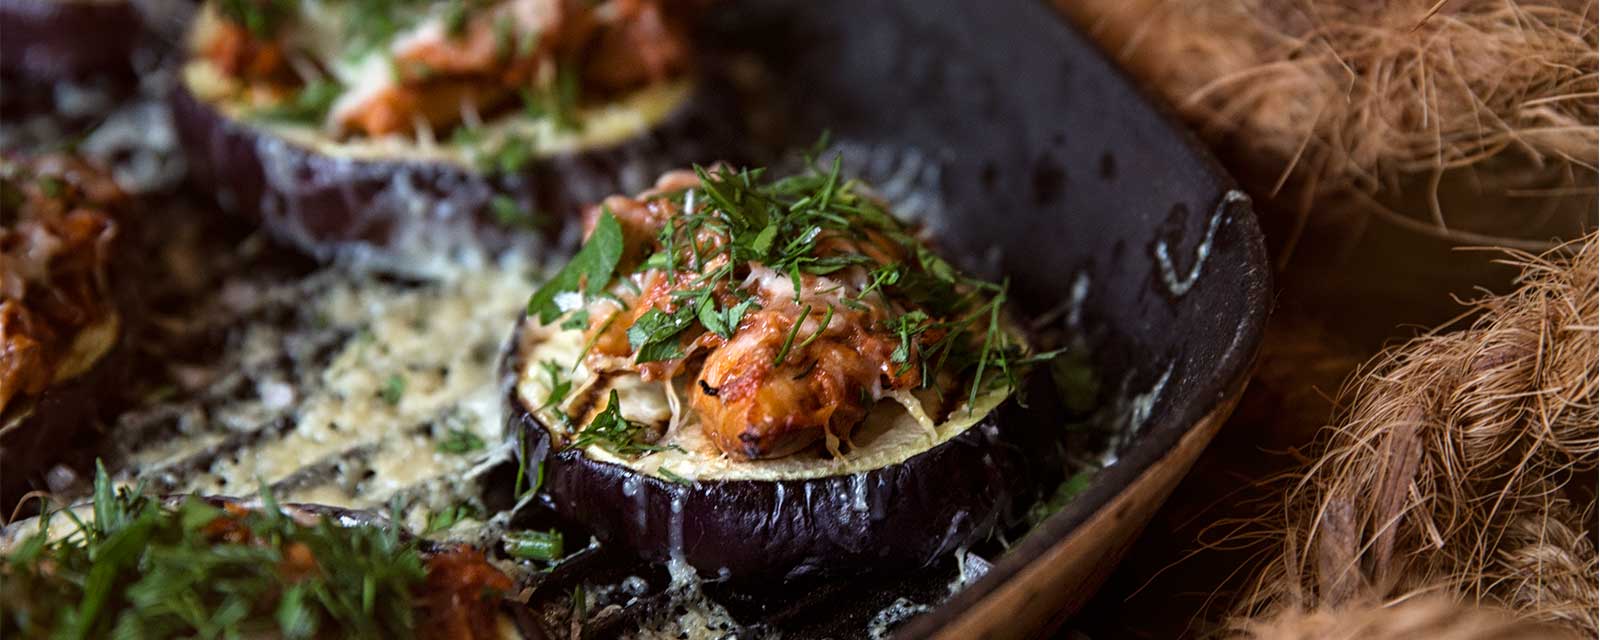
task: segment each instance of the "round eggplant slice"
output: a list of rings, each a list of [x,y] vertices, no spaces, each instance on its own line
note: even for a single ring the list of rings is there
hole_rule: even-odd
[[[582,205],[613,193],[643,189],[661,171],[695,162],[707,163],[727,155],[738,117],[731,92],[710,72],[658,83],[597,105],[581,107],[575,116],[580,124],[576,131],[556,131],[549,120],[529,120],[519,110],[491,119],[465,136],[423,141],[432,136],[335,139],[317,124],[287,121],[243,101],[241,87],[204,58],[194,57],[184,67],[172,99],[174,124],[198,186],[213,193],[224,209],[256,219],[272,236],[322,260],[355,260],[379,270],[425,274],[442,268],[441,258],[458,262],[497,253],[540,234],[557,234]],[[530,155],[508,163],[503,151],[530,137],[540,141]],[[213,18],[204,12],[195,22],[193,41]]]
[[[0,72],[44,80],[79,78],[100,75],[131,75],[133,54],[142,36],[142,16],[132,3],[125,0],[0,0]]]
[[[589,528],[604,541],[632,548],[651,561],[686,564],[702,575],[739,581],[833,576],[919,568],[986,538],[999,525],[1010,523],[1044,478],[1062,421],[1055,404],[1047,401],[1048,375],[1029,375],[1020,384],[1022,394],[1031,389],[1039,401],[1025,405],[1017,394],[998,389],[979,396],[971,412],[959,405],[942,424],[923,423],[895,401],[880,401],[851,437],[852,445],[838,460],[823,451],[809,451],[771,460],[734,460],[720,453],[692,424],[681,425],[655,444],[666,448],[635,458],[617,455],[600,446],[563,447],[548,403],[552,382],[550,362],[574,362],[582,349],[582,332],[541,326],[530,318],[520,326],[504,362],[508,388],[507,437],[520,438],[519,453],[561,515]],[[632,377],[587,379],[583,367],[572,373],[579,379],[558,380],[568,373],[561,367],[556,384],[596,400],[572,415],[578,423],[602,409],[611,390],[617,390],[624,416],[648,424],[673,411],[661,382],[647,385]],[[703,392],[679,387],[676,394]]]

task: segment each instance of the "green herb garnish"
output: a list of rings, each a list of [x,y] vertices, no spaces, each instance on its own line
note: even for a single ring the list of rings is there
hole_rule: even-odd
[[[437,448],[440,452],[458,455],[465,454],[483,449],[485,445],[484,441],[474,433],[463,429],[451,428],[447,432],[444,438],[437,444]]]
[[[398,373],[393,373],[388,376],[380,390],[380,396],[384,402],[391,406],[397,406],[403,397],[406,389],[407,383],[406,378]]]
[[[564,401],[572,388],[572,381],[562,374],[562,366],[554,360],[546,360],[541,363],[541,367],[544,368],[550,378],[550,390],[544,403],[537,409],[541,411],[547,409],[556,408],[559,413],[560,403]]]
[[[471,505],[462,504],[450,507],[432,514],[424,531],[424,535],[445,531],[451,528],[456,524],[464,520],[475,518],[481,515],[479,511]]]
[[[253,111],[250,116],[262,120],[301,123],[302,124],[320,124],[325,120],[330,109],[343,90],[337,83],[325,80],[315,80],[300,88],[290,99],[278,104]]]
[[[572,259],[550,280],[530,297],[527,309],[528,315],[537,315],[542,323],[549,324],[562,313],[556,303],[556,296],[563,293],[579,293],[594,295],[604,290],[611,280],[612,275],[623,252],[623,237],[620,225],[610,210],[604,210],[588,240]]]
[[[657,473],[663,478],[671,482],[687,485],[692,484],[691,481],[679,475],[664,466],[657,469]]]
[[[281,514],[270,493],[263,492],[261,508],[239,516],[194,497],[170,506],[135,489],[113,489],[103,467],[97,468],[90,521],[80,519],[69,510],[49,511],[41,517],[41,532],[24,540],[0,561],[0,601],[7,603],[0,618],[0,635],[7,637],[223,637],[274,635],[288,638],[339,637],[385,638],[414,635],[413,589],[423,584],[426,569],[414,543],[404,542],[392,527],[339,527],[325,520],[309,527]],[[71,517],[76,527],[70,535],[52,540],[44,531],[49,519]],[[238,544],[217,539],[216,527],[234,528],[248,536],[249,542]]]
[[[549,562],[557,560],[564,556],[564,542],[562,534],[558,531],[511,531],[501,535],[505,550],[511,557]]]
[[[666,447],[638,441],[639,436],[646,430],[645,425],[628,420],[621,413],[621,404],[616,389],[611,389],[606,409],[599,414],[573,438],[568,447],[581,449],[592,445],[596,445],[618,456],[630,457],[665,450]]]
[[[295,0],[218,0],[216,7],[222,16],[244,27],[253,37],[269,40],[293,13]]]
[[[533,228],[537,226],[538,216],[531,210],[524,208],[511,198],[503,195],[497,195],[490,201],[490,211],[496,222],[502,226],[510,228]]]

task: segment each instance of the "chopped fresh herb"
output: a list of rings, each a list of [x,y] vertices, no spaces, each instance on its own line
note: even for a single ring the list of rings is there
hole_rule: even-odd
[[[638,438],[645,429],[644,425],[626,419],[621,412],[621,403],[616,390],[612,389],[605,409],[596,416],[590,424],[583,428],[569,444],[569,448],[582,448],[595,445],[620,456],[630,457],[652,452],[664,450],[665,447],[639,441]]]
[[[534,144],[517,136],[507,136],[501,140],[491,153],[485,154],[486,169],[495,170],[501,173],[511,174],[519,172],[527,166],[534,156]]]
[[[380,395],[384,402],[392,406],[397,406],[403,397],[406,389],[407,383],[406,378],[398,373],[392,373],[385,381],[380,391]]]
[[[576,131],[581,129],[581,123],[577,116],[577,107],[579,95],[580,72],[574,63],[558,64],[556,77],[550,104],[549,113],[557,130],[564,131]]]
[[[1055,513],[1059,511],[1088,488],[1098,469],[1084,469],[1075,473],[1062,482],[1051,495],[1030,507],[1027,517],[1030,526],[1036,526]]]
[[[583,363],[601,336],[606,334],[612,324],[623,314],[620,310],[607,316],[594,333],[585,343],[581,352],[573,364],[574,370]]]
[[[516,558],[551,562],[564,557],[564,542],[562,534],[558,531],[510,531],[502,534],[502,541],[507,554]]]
[[[291,16],[294,8],[293,0],[219,0],[216,6],[222,16],[242,26],[255,37],[263,39],[270,39],[281,25]]]
[[[533,228],[537,226],[538,217],[532,210],[524,208],[513,199],[503,195],[497,195],[490,201],[490,210],[496,222],[502,226],[510,228]]]
[[[587,298],[614,292],[623,310],[648,296],[650,308],[629,311],[628,343],[635,364],[681,359],[705,332],[732,341],[744,318],[765,305],[782,314],[781,342],[772,353],[772,366],[802,369],[797,380],[819,365],[808,353],[840,315],[851,325],[889,339],[885,351],[899,385],[913,384],[964,399],[970,411],[985,390],[1017,387],[1021,368],[1046,360],[1055,354],[1034,354],[1007,328],[1003,311],[1008,299],[1008,285],[966,276],[922,243],[913,227],[888,215],[882,204],[842,175],[842,162],[836,157],[830,165],[773,181],[762,169],[696,168],[695,186],[653,196],[668,211],[641,259],[620,267],[609,261],[599,268],[578,262],[535,295],[529,307],[547,323],[562,311],[555,303],[556,294],[577,291],[581,282]],[[621,311],[608,316],[598,331],[585,320],[570,319],[563,326],[592,332],[585,354]],[[619,415],[605,425],[630,438],[587,436],[592,441],[633,442]],[[778,300],[770,291],[786,281],[791,290]],[[667,290],[642,294],[638,288],[664,284]],[[605,273],[603,284],[579,274]],[[820,324],[811,324],[813,312],[820,315]],[[801,337],[806,325],[817,329]],[[598,227],[590,244],[602,236]]]
[[[41,192],[48,198],[61,198],[65,192],[66,185],[61,179],[51,176],[45,176],[39,178],[37,182]]]
[[[717,309],[715,302],[710,296],[705,296],[698,306],[698,317],[702,325],[708,330],[726,339],[731,339],[732,335],[737,329],[744,316],[753,308],[759,308],[754,298],[747,299],[730,307]]]
[[[447,432],[444,438],[437,444],[437,448],[440,452],[458,455],[465,454],[483,449],[485,445],[484,441],[474,433],[463,429],[451,428]]]
[[[800,343],[796,348],[803,350],[810,344],[823,334],[831,322],[835,312],[835,306],[829,305],[826,310],[825,314],[819,325],[818,330],[813,333]],[[808,316],[802,313],[802,323]],[[808,308],[807,313],[810,313]]]
[[[339,84],[326,80],[315,80],[298,89],[292,98],[269,107],[253,110],[251,117],[278,122],[294,122],[306,125],[320,125],[328,115],[328,109],[333,109],[333,102],[339,99]]]
[[[482,514],[473,506],[464,504],[452,506],[432,514],[424,531],[424,535],[445,531],[451,528],[461,521],[478,517]]]
[[[357,58],[367,53],[388,45],[403,31],[424,19],[431,0],[347,0],[351,13],[348,23],[351,27],[346,34],[344,52],[348,57]],[[291,2],[294,0],[271,0],[277,2]]]
[[[661,467],[656,470],[664,479],[674,483],[688,485],[693,482],[685,478],[665,467]]]
[[[641,364],[649,362],[668,360],[682,357],[683,353],[678,341],[678,336],[693,324],[696,318],[695,309],[686,305],[671,313],[666,313],[654,307],[637,319],[627,332],[629,343],[635,352],[635,362]]]
[[[491,27],[493,36],[495,57],[501,59],[509,57],[513,50],[513,42],[515,25],[510,15],[503,14],[496,17]]]
[[[300,88],[290,99],[273,106],[255,110],[250,115],[255,118],[263,120],[312,124],[319,124],[326,119],[328,113],[343,89],[336,83],[325,80],[315,80]]]
[[[550,377],[550,391],[544,402],[538,409],[542,411],[549,408],[556,408],[559,413],[559,405],[565,400],[571,389],[573,382],[562,375],[562,366],[554,360],[547,360],[540,363]]]
[[[566,330],[583,329],[587,327],[589,322],[589,314],[587,309],[579,309],[571,314],[570,317],[559,325],[561,329]]]
[[[468,3],[464,0],[446,3],[443,19],[447,35],[452,39],[459,39],[465,32],[468,20]]]
[[[179,637],[276,636],[288,638],[331,637],[412,637],[415,629],[414,590],[423,584],[426,570],[415,542],[403,541],[394,527],[340,527],[326,520],[307,526],[281,514],[270,493],[262,493],[262,507],[239,515],[193,497],[173,505],[142,494],[142,487],[114,489],[103,467],[97,467],[91,519],[85,520],[68,510],[44,511],[39,533],[27,538],[0,560],[0,601],[7,603],[0,622],[5,637]],[[72,535],[53,539],[46,533],[49,519],[71,517],[77,529]],[[234,534],[249,543],[234,543]]]
[[[518,469],[513,485],[516,497],[519,501],[525,496],[537,492],[543,483],[545,468],[541,461],[535,463],[535,470],[532,474],[528,474],[529,457],[531,453],[525,435],[520,433],[517,437],[518,450],[517,454],[518,464]],[[524,484],[525,478],[529,484]]]
[[[798,317],[794,322],[786,336],[779,351],[774,360],[773,366],[777,366],[782,364],[790,350],[796,336],[811,312],[811,307],[808,303],[802,309]]]
[[[577,292],[593,295],[603,290],[610,281],[623,251],[623,237],[620,225],[613,214],[607,208],[602,214],[590,236],[583,246],[557,274],[530,297],[527,314],[539,316],[540,322],[547,324],[555,320],[562,312],[555,302],[557,294]]]

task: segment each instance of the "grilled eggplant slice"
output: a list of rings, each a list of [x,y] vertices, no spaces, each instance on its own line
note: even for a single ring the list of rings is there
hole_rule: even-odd
[[[701,574],[738,580],[836,575],[920,567],[985,538],[1033,493],[1061,423],[1042,376],[1030,375],[1030,364],[1041,359],[1004,317],[1005,287],[962,276],[837,170],[813,172],[776,181],[726,169],[668,174],[638,199],[611,197],[589,212],[590,238],[568,266],[534,296],[506,357],[508,436],[518,438],[528,477],[542,478],[541,489],[559,513],[652,560],[687,563]],[[1036,401],[1026,406],[1019,399],[1023,386],[1034,387]]]
[[[0,532],[0,575],[5,578],[0,594],[9,606],[0,627],[9,636],[42,637],[74,625],[83,635],[100,637],[127,626],[177,636],[223,629],[286,637],[403,637],[469,639],[525,638],[506,602],[515,582],[473,547],[416,539],[378,514],[320,505],[249,502],[231,498],[183,496],[156,498],[124,489],[113,491],[103,470],[97,478],[94,502],[72,508],[72,516],[47,511],[44,522],[23,520]],[[84,575],[111,577],[98,590],[84,586]],[[90,598],[100,598],[96,607],[77,606]]]
[[[127,295],[112,283],[120,224],[124,224],[127,200],[107,175],[66,155],[31,159],[0,158],[0,302],[0,495],[0,503],[9,507],[30,485],[42,487],[41,476],[96,417],[126,374],[127,359],[122,345]]]
[[[142,35],[142,16],[133,4],[126,0],[0,0],[0,72],[37,80],[80,79],[96,76],[131,76],[133,55]]]
[[[411,3],[382,17],[383,30],[359,13],[363,3],[289,0],[267,3],[207,3],[191,27],[186,63],[173,98],[175,124],[198,183],[215,193],[223,207],[256,218],[276,237],[321,259],[360,258],[384,270],[428,272],[436,266],[428,256],[492,255],[530,237],[529,231],[554,232],[563,227],[563,215],[609,193],[646,186],[640,182],[668,167],[709,160],[737,126],[731,97],[687,48],[687,9],[662,0],[593,3],[573,0],[508,0],[484,3]]]

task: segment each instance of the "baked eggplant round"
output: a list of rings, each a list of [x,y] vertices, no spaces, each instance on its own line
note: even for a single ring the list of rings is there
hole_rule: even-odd
[[[0,72],[41,80],[76,79],[94,76],[127,76],[133,72],[133,53],[142,38],[142,16],[133,4],[126,0],[0,0]]]
[[[128,295],[113,283],[120,225],[124,223],[127,200],[107,175],[80,161],[63,155],[29,159],[0,158],[0,303],[0,503],[9,508],[29,487],[44,487],[42,475],[71,448],[77,436],[94,424],[126,376],[128,360],[123,342]]]
[[[534,296],[506,354],[507,436],[517,438],[525,469],[558,513],[651,560],[684,563],[703,575],[739,580],[832,576],[921,567],[985,538],[1033,496],[1059,436],[1059,415],[1048,399],[1048,380],[1030,371],[1046,354],[1034,354],[1004,314],[1005,287],[963,276],[855,185],[840,179],[836,168],[772,181],[757,172],[718,170],[670,174],[638,199],[612,197],[589,211],[589,240],[564,270]],[[1021,403],[1023,387],[1032,387],[1038,402]]]
[[[472,547],[417,539],[377,514],[321,505],[265,503],[220,497],[175,496],[159,498],[113,487],[102,470],[92,502],[71,508],[71,518],[53,510],[35,520],[19,521],[0,532],[0,551],[8,558],[0,573],[6,578],[0,592],[9,607],[0,624],[5,634],[37,638],[65,631],[98,638],[131,627],[159,636],[205,635],[221,629],[266,637],[397,637],[493,639],[526,637],[507,613],[504,598],[514,590],[514,582]]]
[[[384,270],[423,271],[481,253],[492,255],[529,238],[558,233],[568,212],[617,190],[642,188],[661,169],[711,158],[737,122],[730,95],[690,56],[686,9],[662,0],[593,3],[573,0],[520,0],[490,3],[417,2],[380,17],[360,15],[362,4],[290,0],[270,3],[207,3],[191,26],[186,62],[172,100],[175,125],[197,183],[215,194],[223,208],[255,218],[274,236],[321,259],[357,258]]]

